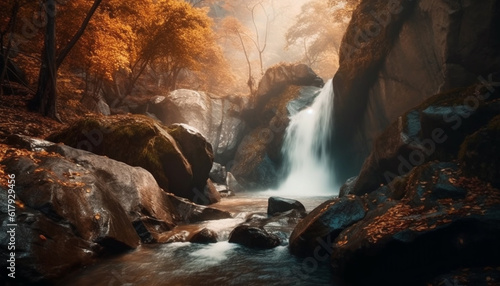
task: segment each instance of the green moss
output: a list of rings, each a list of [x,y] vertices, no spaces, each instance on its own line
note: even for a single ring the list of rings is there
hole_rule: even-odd
[[[61,142],[73,147],[82,147],[80,143],[85,140],[92,141],[88,138],[88,134],[94,134],[95,139],[90,146],[92,152],[101,155],[123,162],[132,166],[140,166],[151,172],[160,185],[163,189],[168,189],[169,176],[179,177],[178,182],[180,180],[189,181],[189,170],[181,170],[185,167],[182,154],[176,148],[175,142],[170,142],[171,138],[162,125],[147,117],[134,115],[120,115],[118,116],[87,118],[79,121],[68,128],[56,134],[49,136],[56,142]],[[189,185],[188,181],[185,185]]]

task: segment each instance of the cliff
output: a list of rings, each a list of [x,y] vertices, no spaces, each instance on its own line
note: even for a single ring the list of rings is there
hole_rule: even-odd
[[[358,173],[362,163],[371,150],[374,139],[393,121],[404,112],[433,95],[457,88],[467,87],[475,83],[487,82],[490,74],[500,69],[500,2],[494,0],[474,1],[418,0],[369,1],[363,0],[353,14],[352,19],[344,36],[340,54],[340,67],[334,78],[335,99],[334,138],[335,161],[340,171],[338,178],[342,181]]]

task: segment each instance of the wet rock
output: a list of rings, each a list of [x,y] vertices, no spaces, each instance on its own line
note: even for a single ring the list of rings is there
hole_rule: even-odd
[[[267,214],[271,216],[281,213],[287,212],[292,210],[296,210],[300,213],[306,213],[306,211],[304,205],[300,202],[296,200],[278,197],[271,197],[268,199],[268,203]]]
[[[187,223],[194,223],[209,220],[217,220],[221,219],[232,218],[231,214],[229,212],[220,210],[216,208],[198,205],[184,198],[178,197],[172,194],[167,194],[171,202],[175,207],[177,211],[176,216],[177,221]]]
[[[347,179],[346,181],[341,187],[339,193],[339,197],[343,197],[351,193],[352,191],[353,190],[358,178],[357,176]]]
[[[213,156],[210,149],[210,145],[204,141],[202,136],[183,127],[177,125],[172,131],[176,138],[169,133],[170,130],[148,117],[136,115],[119,115],[115,116],[82,119],[66,129],[50,136],[49,140],[56,142],[62,142],[70,146],[90,151],[128,164],[132,166],[139,166],[149,171],[163,189],[189,199],[193,199],[197,194],[194,189],[204,189]],[[199,160],[195,160],[196,156],[199,156]]]
[[[245,225],[240,225],[234,229],[231,233],[229,237],[229,242],[233,243],[237,243],[245,246],[251,248],[259,248],[264,249],[273,248],[280,245],[280,241],[279,237],[275,235],[268,232],[262,228]]]
[[[343,230],[355,223],[364,218],[366,212],[361,198],[351,196],[350,196],[327,201],[319,206],[311,212],[301,221],[296,226],[290,237],[290,242],[289,246],[291,253],[302,256],[314,254],[319,249],[331,254],[331,244]]]
[[[471,176],[477,176],[482,179],[492,183],[495,187],[500,188],[500,168],[499,164],[500,160],[500,116],[496,116],[489,124],[466,138],[460,149],[459,158],[463,165],[465,173]]]
[[[287,106],[287,110],[289,115],[292,116],[296,114],[302,110],[312,105],[314,99],[318,96],[321,91],[321,87],[311,86],[304,86],[299,90],[299,94],[297,98],[288,102]]]
[[[103,252],[117,253],[137,247],[142,239],[145,242],[153,241],[159,233],[172,229],[176,224],[174,217],[176,210],[163,190],[159,187],[151,174],[142,168],[132,167],[117,161],[63,145],[57,145],[47,141],[21,136],[10,137],[9,142],[17,142],[17,146],[7,150],[2,163],[4,167],[3,172],[15,174],[17,207],[16,217],[17,227],[16,255],[23,258],[18,261],[18,269],[26,274],[25,278],[32,282],[61,276],[74,267],[86,264]],[[7,207],[1,208],[0,217],[5,227],[7,223]],[[0,240],[3,249],[7,249],[8,237],[1,233]],[[7,191],[2,189],[0,194],[5,197],[1,200],[4,205],[7,200]],[[19,149],[20,145],[29,149]]]
[[[382,187],[377,191],[363,197],[364,201],[379,192],[389,195],[396,193],[403,194],[400,200],[384,199],[376,208],[372,208],[362,220],[342,231],[331,244],[333,273],[337,273],[347,285],[400,285],[402,281],[408,281],[408,285],[423,285],[438,275],[448,273],[456,268],[484,267],[499,264],[500,248],[496,242],[500,236],[500,199],[497,189],[476,178],[465,177],[456,163],[450,162],[430,162],[414,169],[396,184]],[[400,188],[401,190],[392,190],[388,188]]]
[[[244,187],[238,182],[231,172],[227,172],[227,176],[226,185],[228,186],[229,190],[235,193],[241,192],[245,191]]]
[[[235,196],[235,195],[231,190],[225,189],[220,191],[219,192],[219,193],[221,197],[221,198],[225,198],[233,196]]]
[[[193,243],[200,243],[204,244],[211,243],[216,243],[218,239],[218,236],[216,232],[212,230],[205,228],[203,228],[203,229],[197,232],[190,238],[190,242]]]
[[[214,162],[211,169],[209,174],[209,178],[215,183],[222,184],[226,184],[227,172],[225,167],[218,163]]]
[[[217,189],[210,179],[208,179],[204,187],[203,192],[198,192],[198,190],[194,188],[195,195],[192,201],[195,203],[203,205],[208,205],[216,203],[221,201],[221,196],[217,190]]]

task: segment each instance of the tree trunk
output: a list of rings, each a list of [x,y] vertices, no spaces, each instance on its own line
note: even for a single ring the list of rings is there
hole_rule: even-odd
[[[20,6],[19,1],[16,1],[12,9],[10,18],[6,28],[0,35],[0,56],[3,56],[3,64],[0,68],[0,95],[3,95],[3,89],[1,86],[7,73],[9,58],[9,54],[11,50],[12,45],[12,41],[14,28],[16,24],[17,16]],[[8,40],[6,49],[4,51],[4,45],[3,38],[9,31],[10,33],[9,40]]]
[[[58,114],[56,105],[57,99],[56,82],[57,84],[57,70],[65,58],[76,43],[83,34],[93,14],[94,14],[102,0],[95,0],[93,5],[89,11],[81,26],[61,52],[57,58],[55,45],[56,41],[55,21],[56,11],[56,0],[47,0],[44,7],[46,12],[47,19],[47,23],[44,44],[44,49],[42,55],[42,65],[40,70],[38,86],[36,95],[30,105],[32,109],[37,110],[43,115],[61,121]]]
[[[32,104],[33,108],[38,110],[43,115],[61,121],[57,112],[56,101],[57,103],[57,93],[56,88],[57,78],[56,55],[55,41],[56,41],[55,26],[56,0],[47,0],[45,8],[47,21],[44,43],[44,47],[42,55],[42,64],[39,75],[38,89]]]

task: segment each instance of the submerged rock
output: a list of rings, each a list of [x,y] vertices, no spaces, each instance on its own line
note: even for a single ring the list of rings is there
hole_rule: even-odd
[[[218,239],[218,236],[216,232],[212,230],[205,228],[202,229],[194,234],[193,234],[189,241],[192,243],[200,243],[204,244],[211,243],[216,243]]]
[[[240,225],[234,229],[231,233],[229,237],[229,242],[233,243],[237,243],[245,246],[251,248],[258,248],[265,249],[272,248],[276,247],[280,245],[280,241],[279,237],[275,235],[268,232],[262,228],[252,226],[244,225]]]
[[[305,215],[306,211],[304,205],[300,202],[296,200],[278,197],[271,197],[268,199],[268,203],[267,214],[271,216],[272,216],[279,213],[283,213],[292,210],[296,210],[300,213],[304,213]]]

